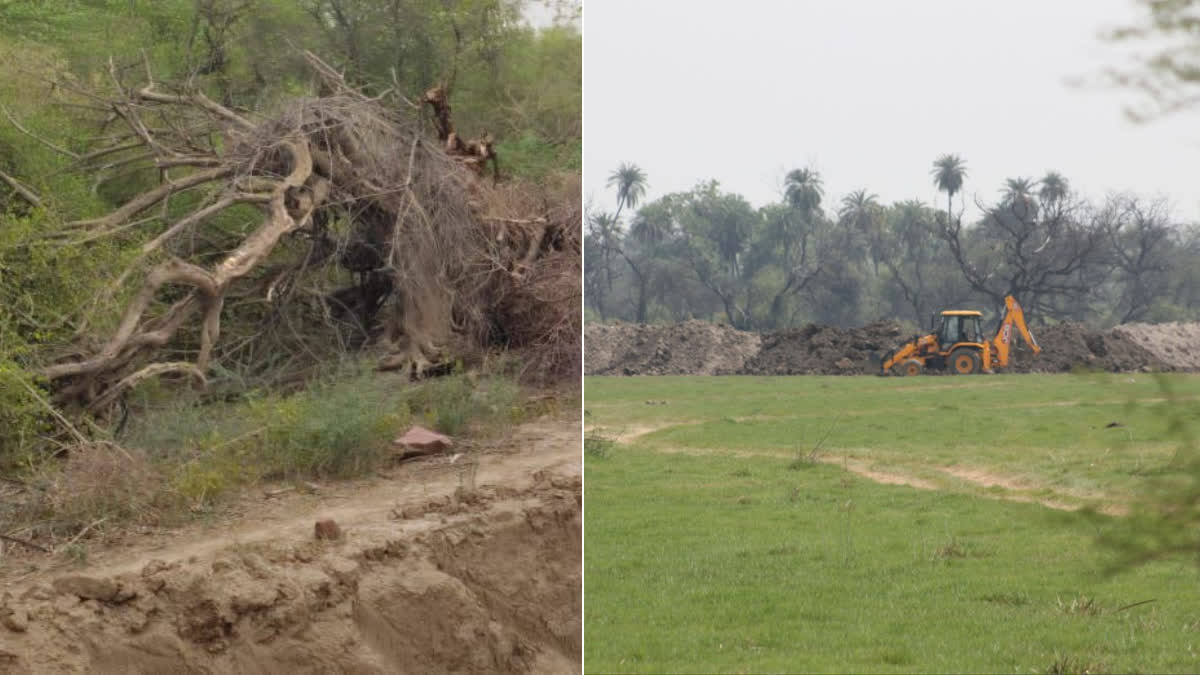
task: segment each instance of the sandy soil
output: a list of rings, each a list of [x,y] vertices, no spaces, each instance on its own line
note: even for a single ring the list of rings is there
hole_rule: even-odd
[[[580,672],[581,668],[581,471],[578,421],[526,425],[504,446],[450,461],[445,457],[399,467],[386,477],[322,488],[317,494],[248,499],[237,516],[146,538],[91,554],[87,566],[56,565],[30,573],[21,565],[6,564],[0,582],[0,672],[224,673],[241,672]],[[332,518],[340,536],[329,541],[314,538],[315,522]]]
[[[1183,370],[1200,370],[1200,323],[1173,323],[1160,324],[1131,324],[1115,327],[1112,333],[1126,337],[1140,344],[1147,350],[1163,361]]]
[[[585,329],[585,372],[589,374],[612,375],[677,375],[681,374],[720,375],[741,373],[747,360],[759,352],[760,340],[759,334],[741,331],[726,325],[694,320],[673,325],[659,326],[632,324],[588,324]]]

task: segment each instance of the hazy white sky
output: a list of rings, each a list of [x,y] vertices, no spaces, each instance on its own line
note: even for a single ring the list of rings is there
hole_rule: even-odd
[[[1138,125],[1126,120],[1121,106],[1135,95],[1110,88],[1070,86],[1069,79],[1096,77],[1104,67],[1128,66],[1127,51],[1099,39],[1103,28],[1129,24],[1142,16],[1131,0],[797,0],[740,0],[736,2],[692,2],[681,0],[589,0],[584,10],[584,146],[585,196],[594,208],[613,210],[616,198],[604,182],[621,161],[637,163],[648,175],[647,201],[713,177],[757,206],[778,199],[783,177],[790,169],[811,165],[823,174],[828,211],[849,191],[865,187],[886,203],[915,197],[945,208],[945,197],[931,184],[931,162],[942,153],[959,153],[967,162],[966,197],[993,200],[1006,177],[1039,177],[1051,168],[1064,174],[1075,188],[1092,197],[1115,189],[1169,197],[1178,218],[1199,219],[1200,129],[1195,112]]]

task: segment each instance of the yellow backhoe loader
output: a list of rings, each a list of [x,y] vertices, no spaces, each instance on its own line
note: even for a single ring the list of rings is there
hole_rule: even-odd
[[[1014,325],[1035,354],[1042,350],[1027,327],[1022,308],[1012,295],[1005,297],[1006,311],[995,336],[989,340],[984,340],[981,328],[982,312],[969,310],[948,310],[940,313],[940,321],[931,334],[914,337],[910,342],[882,357],[881,374],[917,375],[927,370],[944,370],[956,374],[991,373],[1008,365]]]

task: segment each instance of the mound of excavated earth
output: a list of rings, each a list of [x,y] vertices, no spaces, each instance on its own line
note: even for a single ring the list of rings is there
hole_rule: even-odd
[[[883,320],[855,329],[813,324],[760,335],[697,320],[674,325],[588,325],[585,335],[586,373],[592,375],[725,374],[774,375],[876,373],[879,366],[874,357],[907,342],[912,336],[904,333],[900,324]],[[1150,371],[1200,371],[1200,323],[1130,324],[1099,332],[1076,322],[1031,328],[1043,351],[1036,356],[1018,337],[1007,372],[1066,372],[1078,367],[1115,372]]]
[[[692,320],[671,325],[616,324],[612,325],[588,324],[585,333],[585,373],[599,375],[677,375],[681,374],[718,375],[741,373],[747,360],[759,352],[760,336],[756,333],[740,331],[727,325]]]
[[[1144,370],[1162,371],[1179,369],[1175,364],[1161,359],[1149,350],[1140,342],[1119,331],[1093,331],[1078,323],[1065,323],[1051,326],[1035,327],[1031,329],[1043,352],[1035,356],[1019,339],[1011,359],[1009,372],[1064,372],[1080,367],[1116,372],[1126,372]]]
[[[878,364],[872,357],[900,342],[902,328],[898,323],[891,321],[879,321],[863,327],[847,329],[816,324],[765,334],[759,353],[747,361],[744,373],[755,375],[830,374],[860,374],[877,372]]]
[[[378,481],[317,504],[271,502],[275,510],[235,524],[213,538],[177,538],[160,551],[116,551],[117,560],[4,581],[0,595],[0,672],[203,673],[287,673],[508,672],[575,673],[581,672],[581,477],[577,421],[557,436],[552,449],[539,439],[527,440],[522,450],[480,459],[478,488],[464,492],[454,464],[431,476],[434,462],[411,468],[404,481]],[[313,522],[337,521],[324,530]]]
[[[1179,370],[1200,370],[1200,323],[1183,323],[1174,322],[1161,324],[1129,324],[1116,327],[1111,333],[1115,336],[1120,336],[1140,346],[1164,362]]]

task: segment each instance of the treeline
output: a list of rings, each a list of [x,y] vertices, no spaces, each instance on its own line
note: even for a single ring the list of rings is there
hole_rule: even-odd
[[[934,162],[933,181],[948,196],[943,209],[916,199],[885,205],[867,190],[858,190],[829,205],[819,173],[805,168],[789,172],[781,200],[758,208],[713,181],[642,204],[648,179],[636,165],[623,165],[611,174],[608,184],[618,197],[616,212],[589,212],[585,262],[586,314],[591,321],[672,322],[693,318],[721,321],[746,330],[770,330],[811,322],[854,326],[887,316],[926,326],[931,313],[944,308],[977,308],[996,313],[1007,293],[1018,297],[1035,322],[1079,321],[1101,326],[1137,321],[1200,320],[1200,227],[1175,222],[1165,200],[1118,193],[1093,201],[1074,192],[1065,178],[1054,171],[1039,179],[1008,179],[994,202],[977,204],[982,218],[965,223],[962,187],[967,174],[964,160],[948,154]]]
[[[51,112],[40,109],[64,71],[91,83],[142,68],[143,54],[154,64],[156,76],[166,82],[189,81],[225,105],[261,111],[306,91],[313,81],[302,52],[309,49],[340,69],[350,81],[380,95],[392,90],[417,103],[422,92],[441,81],[450,85],[456,123],[465,135],[493,135],[506,169],[519,174],[537,174],[563,167],[579,169],[581,156],[582,53],[578,3],[565,0],[173,0],[0,0],[0,100],[36,117]],[[561,20],[540,29],[531,28],[522,18],[529,3],[549,4]],[[4,153],[6,164],[25,164],[23,158]],[[8,140],[12,127],[1,123],[3,137]],[[25,119],[36,130],[41,120]]]

